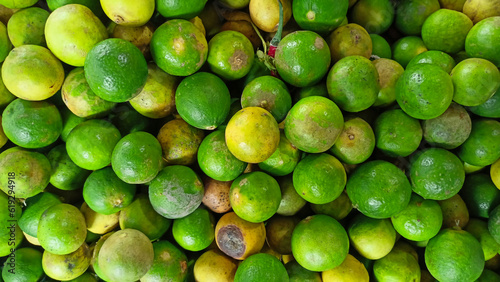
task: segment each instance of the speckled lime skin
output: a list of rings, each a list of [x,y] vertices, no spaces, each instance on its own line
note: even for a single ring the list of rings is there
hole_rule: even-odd
[[[493,119],[484,119],[480,120],[472,121],[472,130],[468,139],[463,143],[459,149],[458,156],[464,161],[470,164],[478,166],[486,166],[495,162],[500,156],[500,142],[498,142],[500,135],[500,122]]]
[[[432,119],[444,113],[451,103],[453,96],[453,85],[451,77],[443,70],[437,66],[429,64],[419,64],[411,68],[407,68],[396,84],[396,99],[401,108],[409,115],[414,118],[421,119]]]
[[[15,13],[11,18],[7,24],[7,28],[10,40],[15,47],[26,44],[31,44],[43,46],[45,45],[45,38],[44,33],[45,23],[49,15],[49,12],[41,8],[35,7],[31,7]]]
[[[320,81],[328,71],[331,59],[330,55],[329,46],[323,38],[314,32],[304,30],[291,33],[284,37],[279,44],[276,50],[275,57],[275,63],[279,74],[284,81],[298,87],[302,87],[314,85]]]
[[[406,68],[410,68],[418,64],[431,64],[439,66],[449,74],[455,66],[455,60],[451,56],[446,53],[441,51],[432,50],[421,53],[417,55],[407,64]]]
[[[382,219],[391,217],[405,208],[409,203],[412,191],[410,183],[405,174],[394,165],[385,161],[377,160],[364,163],[357,168],[351,175],[347,182],[346,191],[354,206],[356,208],[365,215],[374,218]]]
[[[475,281],[481,274],[483,270],[485,262],[484,255],[480,243],[469,233],[462,230],[445,229],[429,241],[425,249],[425,263],[431,275],[440,281]]]
[[[290,111],[285,121],[284,132],[292,144],[301,150],[310,153],[318,153],[323,152],[331,148],[338,138],[344,126],[344,120],[341,112],[337,105],[329,99],[321,96],[311,96],[302,99],[295,104]]]
[[[470,134],[472,125],[470,117],[465,108],[453,102],[448,109],[441,115],[433,119],[424,120],[422,123],[423,134],[426,141],[432,145],[444,148],[445,149],[453,149],[463,144]]]
[[[332,68],[328,74],[327,81],[327,87],[330,98],[343,110],[351,112],[358,112],[369,108],[376,101],[380,86],[378,81],[379,77],[377,70],[371,61],[361,56],[348,56],[337,62]]]
[[[156,29],[151,40],[150,46],[152,56],[157,65],[166,72],[172,75],[181,76],[188,76],[198,71],[205,62],[208,54],[208,44],[204,35],[194,24],[186,20],[180,19],[174,19],[166,22]]]
[[[19,226],[23,232],[33,237],[37,237],[38,225],[40,218],[45,211],[50,207],[57,204],[61,204],[61,200],[54,194],[47,192],[43,192],[27,199],[26,200],[26,205],[27,205],[18,221]]]
[[[498,51],[500,47],[500,42],[497,40],[500,36],[500,16],[487,18],[474,25],[468,34],[465,43],[465,49],[468,55],[472,57],[487,59],[493,63],[498,67],[500,67],[500,55]]]

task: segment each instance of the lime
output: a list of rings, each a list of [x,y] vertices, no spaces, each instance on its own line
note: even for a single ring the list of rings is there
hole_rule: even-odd
[[[47,49],[43,47],[35,45],[22,45],[12,50],[3,63],[2,68],[2,79],[5,86],[13,95],[26,100],[38,101],[47,99],[56,93],[62,86],[64,79],[64,71],[61,62]]]
[[[97,170],[106,167],[111,161],[112,151],[118,141],[120,140],[121,136],[117,128],[105,120],[96,119],[82,122],[73,129],[67,138],[66,145],[67,152],[73,162],[82,168],[89,170]]]
[[[155,0],[150,0],[142,1],[139,3],[133,0],[102,0],[100,3],[105,14],[114,22],[120,25],[126,26],[130,26],[134,27],[141,26],[147,23],[152,16],[155,10]]]
[[[358,0],[351,10],[351,18],[352,22],[356,23],[364,27],[369,33],[382,34],[389,28],[393,21],[395,12],[393,6],[389,0]]]
[[[500,156],[500,144],[498,140],[500,133],[500,122],[492,119],[482,119],[480,120],[476,120],[472,122],[472,129],[469,138],[463,143],[459,149],[458,156],[464,161],[470,164],[478,166],[486,166],[494,163]]]
[[[453,102],[448,109],[441,115],[435,118],[423,121],[422,124],[423,134],[425,140],[432,145],[438,146],[447,149],[453,149],[461,145],[469,137],[471,130],[471,120],[469,115],[463,107]]]
[[[158,241],[154,243],[153,242],[154,256],[153,264],[149,270],[140,280],[146,282],[150,282],[162,280],[183,281],[187,275],[187,258],[185,254],[174,245],[167,241]]]
[[[418,55],[422,53],[428,51],[424,43],[420,37],[414,36],[408,36],[400,39],[393,44],[392,49],[393,59],[398,62],[401,66],[405,68],[412,59]]]
[[[37,237],[38,224],[43,213],[50,207],[57,204],[61,204],[61,200],[55,195],[51,193],[47,192],[43,192],[31,197],[27,198],[25,202],[26,206],[21,216],[18,221],[19,226],[23,232],[33,237]]]
[[[376,101],[380,86],[378,81],[379,77],[377,70],[373,64],[367,59],[361,56],[348,56],[338,61],[331,69],[327,77],[327,87],[330,98],[342,109],[349,112],[358,112],[367,109]]]
[[[488,223],[482,220],[472,218],[466,226],[465,230],[474,236],[480,243],[484,254],[485,260],[489,260],[491,259],[500,252],[500,243],[496,242],[494,238],[490,233],[488,229]]]
[[[497,51],[500,43],[494,38],[498,38],[500,31],[500,16],[493,17],[487,18],[479,22],[471,28],[469,32],[465,41],[465,49],[467,53],[470,57],[481,58],[486,59],[490,61],[498,67],[500,66],[500,57]]]
[[[348,0],[337,1],[331,0],[321,1],[323,0],[297,0],[292,2],[292,13],[295,20],[302,29],[313,31],[322,34],[326,34],[339,27],[342,22],[347,15],[348,5],[349,4]]]
[[[311,31],[304,30],[290,33],[281,40],[276,50],[275,59],[276,68],[279,74],[284,81],[294,86],[301,87],[310,86],[319,82],[326,74],[330,65],[331,57],[327,42],[319,35]]]
[[[2,0],[0,4],[10,9],[20,9],[29,7],[33,5],[38,1],[34,0],[20,0],[22,1],[14,0]]]
[[[258,281],[280,282],[289,280],[287,272],[283,264],[275,257],[271,255],[263,253],[259,253],[251,256],[244,260],[238,267],[235,274],[234,280],[235,282]]]
[[[417,55],[407,64],[406,68],[410,68],[418,64],[431,64],[439,66],[449,74],[455,66],[455,61],[451,56],[446,53],[441,51],[432,50],[430,51],[426,51]]]
[[[328,94],[326,84],[325,82],[318,82],[320,83],[311,86],[303,87],[297,89],[293,94],[293,103],[295,103],[300,100],[307,97],[312,96],[320,96],[328,98]]]
[[[90,264],[91,256],[91,252],[87,244],[83,243],[77,250],[69,254],[62,255],[54,254],[46,250],[44,251],[42,261],[43,270],[47,276],[56,280],[67,281],[77,278],[81,275],[86,271]]]
[[[496,93],[487,100],[487,101],[480,105],[468,108],[473,113],[482,117],[493,118],[500,118],[500,88],[499,88]]]
[[[441,281],[475,281],[481,274],[483,270],[485,262],[484,255],[480,243],[468,232],[460,230],[448,229],[444,229],[436,236],[430,240],[425,250],[425,263],[432,276]]]
[[[89,8],[97,17],[102,18],[100,19],[105,18],[105,16],[101,6],[100,1],[96,0],[47,0],[47,5],[51,12],[62,6],[70,4],[80,4],[85,6]]]
[[[318,272],[310,271],[301,266],[297,261],[293,260],[285,263],[285,268],[287,271],[289,277],[289,281],[292,282],[321,282],[322,280],[320,275]]]
[[[220,181],[207,177],[203,178],[204,186],[204,190],[205,190],[202,202],[204,205],[212,211],[218,213],[225,213],[232,209],[229,200],[229,193],[232,181]]]
[[[292,232],[300,220],[296,217],[288,217],[277,215],[267,221],[266,226],[266,240],[270,248],[275,251],[281,255],[292,255],[291,242]]]
[[[50,178],[50,183],[55,187],[62,190],[76,190],[82,187],[86,179],[90,172],[81,168],[74,163],[69,156],[67,152],[64,144],[61,144],[51,149],[47,155],[47,157],[51,164],[52,170]]]
[[[489,175],[481,173],[467,175],[463,187],[460,191],[460,194],[467,206],[469,212],[471,216],[475,217],[488,218],[492,210],[500,204],[500,191],[493,183]]]
[[[36,7],[32,7],[30,8],[24,9],[17,12],[11,17],[7,25],[8,34],[13,46],[18,47],[18,46],[30,44],[44,46],[45,44],[45,39],[44,30],[46,21],[49,16],[49,12],[43,9]]]
[[[370,34],[370,37],[372,41],[372,54],[381,58],[391,59],[392,57],[392,53],[391,48],[388,42],[381,36],[377,34]]]
[[[408,115],[401,109],[396,109],[392,110],[388,110],[379,115],[375,121],[374,127],[374,131],[376,142],[376,147],[386,154],[393,157],[405,157],[417,150],[422,139],[422,129],[418,120],[413,118]]]
[[[307,201],[314,204],[325,204],[334,200],[340,196],[345,186],[347,179],[346,173],[344,168],[340,161],[334,157],[325,153],[320,154],[312,154],[307,156],[299,162],[293,173],[293,184],[298,194]]]
[[[18,98],[9,104],[4,111],[2,117],[2,125],[5,135],[15,144],[22,147],[32,149],[45,147],[55,142],[60,136],[62,129],[62,121],[61,116],[57,108],[49,102],[45,101],[29,101]]]
[[[182,119],[174,119],[164,124],[159,131],[157,138],[160,143],[162,148],[163,158],[167,163],[172,164],[190,165],[196,162],[196,155],[201,142],[202,142],[204,135],[203,131],[191,126]]]
[[[419,35],[425,20],[431,14],[440,9],[440,4],[438,0],[419,0],[417,1],[405,0],[400,2],[397,7],[395,15],[395,24],[396,28],[406,35]]]
[[[87,119],[83,118],[77,116],[70,111],[67,107],[63,107],[60,111],[61,117],[62,117],[63,127],[60,137],[62,141],[66,142],[70,132],[71,132],[74,127],[86,120]]]
[[[285,126],[284,131],[288,139],[295,146],[300,150],[310,153],[317,153],[324,152],[331,148],[341,134],[344,124],[344,120],[341,112],[337,105],[327,98],[319,96],[310,96],[302,99],[295,104],[290,111],[285,121]]]
[[[13,47],[11,42],[9,38],[8,30],[5,24],[4,23],[0,23],[0,62],[3,62],[8,55],[12,48]]]
[[[120,38],[130,42],[137,47],[148,61],[151,59],[150,46],[151,41],[156,27],[151,21],[143,25],[135,27],[131,26],[126,26],[114,24],[110,24],[107,29],[110,37],[115,38]]]
[[[3,267],[2,274],[3,281],[39,281],[43,277],[44,273],[42,266],[42,253],[35,249],[26,247],[24,248],[20,248],[15,250],[14,254],[15,262],[9,262],[9,260],[6,261]]]
[[[315,214],[324,214],[332,217],[337,220],[341,220],[348,216],[352,209],[352,203],[347,195],[344,190],[334,201],[324,204],[312,204],[310,205]]]
[[[188,76],[198,71],[205,62],[207,58],[208,50],[208,45],[204,34],[192,23],[182,19],[175,19],[166,22],[156,29],[151,40],[151,53],[154,60],[159,67],[166,72],[172,75],[179,76]],[[172,1],[174,2],[185,3],[181,1]],[[160,2],[168,2],[163,0]],[[192,6],[194,3],[190,3]]]
[[[466,0],[439,0],[439,4],[440,3],[442,8],[459,11],[460,13],[463,9],[463,7]]]
[[[237,267],[236,261],[228,257],[219,250],[208,250],[199,257],[196,261],[194,267],[194,276],[197,281],[204,282],[215,281],[226,282],[230,282],[234,280],[234,277]]]
[[[68,4],[60,7],[51,13],[48,18],[45,25],[45,36],[48,48],[52,51],[57,58],[66,63],[73,66],[84,66],[85,61],[88,54],[95,45],[108,37],[105,26],[101,22],[88,7],[77,4]]]
[[[467,224],[469,220],[469,212],[465,203],[462,199],[458,193],[452,197],[445,200],[438,201],[442,211],[443,217],[443,221],[442,228],[454,228],[458,227],[463,229]]]
[[[215,236],[214,233],[214,220],[210,212],[203,208],[199,208],[185,217],[176,219],[173,222],[172,229],[172,233],[175,240],[180,246],[186,250],[195,252],[196,251],[200,251],[207,248],[213,241]]]
[[[431,64],[418,64],[406,70],[396,84],[396,99],[401,108],[409,115],[414,118],[421,119],[432,119],[444,113],[451,103],[453,96],[453,85],[451,77],[439,67]]]
[[[393,248],[396,241],[396,232],[389,219],[376,219],[365,216],[360,213],[353,218],[349,224],[347,231],[351,242],[354,247],[362,257],[372,260],[377,260],[387,255]]]
[[[490,175],[493,182],[498,189],[500,189],[500,159],[499,159],[491,165],[490,170]]]
[[[125,102],[137,96],[142,89],[146,82],[148,73],[147,63],[144,57],[138,48],[131,43],[122,39],[112,38],[101,41],[95,45],[89,52],[85,61],[85,76],[90,87],[96,95],[107,101],[116,102]]]
[[[396,84],[399,78],[404,73],[404,68],[397,62],[393,60],[382,58],[371,61],[377,70],[379,77],[380,90],[379,90],[377,98],[373,106],[378,107],[385,107],[393,104],[396,100],[396,96],[395,92]]]
[[[484,19],[489,17],[500,16],[500,9],[495,1],[471,0],[464,3],[463,9],[463,13],[467,15],[473,22],[475,24]]]
[[[11,102],[16,99],[16,95],[15,97],[5,86],[3,82],[1,76],[0,79],[0,109],[2,109],[2,110]]]
[[[257,0],[250,0],[249,6],[249,10],[252,22],[260,29],[266,32],[274,32],[278,29],[279,23],[279,5],[277,1]],[[283,8],[283,25],[286,25],[292,16],[292,0],[281,0]]]
[[[498,206],[492,210],[489,217],[488,222],[488,230],[491,235],[495,240],[496,242],[500,244],[500,206]]]
[[[279,207],[276,213],[282,215],[286,216],[290,216],[294,215],[298,212],[305,206],[306,202],[296,191],[293,185],[292,174],[287,176],[283,177],[277,179],[280,186],[281,192],[281,199]]]
[[[368,32],[361,26],[357,24],[351,23],[339,27],[332,32],[328,38],[328,42],[332,61],[336,62],[345,57],[357,55],[362,56],[368,59],[372,55],[373,45],[372,40]]]
[[[156,8],[161,15],[166,18],[173,18],[190,19],[198,15],[202,11],[206,4],[207,0],[195,0],[190,2],[186,2],[181,0],[176,0],[172,1],[166,0],[156,0]]]
[[[94,211],[84,202],[80,208],[80,212],[84,215],[86,221],[87,229],[87,235],[86,242],[89,242],[91,235],[93,235],[97,238],[95,240],[99,239],[99,234],[105,234],[109,232],[117,227],[119,222],[119,214],[115,213],[110,215],[105,215],[98,213]]]
[[[482,281],[489,282],[497,281],[500,279],[500,275],[491,270],[485,268],[482,273],[480,277],[475,281],[484,282]]]
[[[348,254],[346,258],[342,263],[342,264],[332,269],[325,271],[323,271],[321,276],[323,282],[346,281],[350,281],[369,282],[369,276],[368,272],[363,264],[350,254]]]
[[[290,174],[294,170],[300,159],[301,154],[300,150],[291,143],[282,131],[280,134],[280,139],[278,147],[274,153],[270,157],[264,161],[258,164],[259,168],[268,173],[274,176],[282,176]]]
[[[373,267],[373,272],[375,277],[377,281],[420,281],[421,276],[420,267],[416,258],[409,253],[399,249],[394,248],[391,252],[384,257],[374,262]]]

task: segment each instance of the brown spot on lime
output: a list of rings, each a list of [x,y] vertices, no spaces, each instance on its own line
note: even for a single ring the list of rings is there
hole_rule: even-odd
[[[315,39],[314,46],[318,49],[323,49],[325,44],[324,45],[324,40],[320,37],[319,36]]]
[[[349,134],[348,136],[349,140],[354,140],[355,136],[353,134]]]
[[[118,24],[125,22],[125,19],[120,15],[114,15],[114,22]]]
[[[228,225],[219,229],[217,236],[217,244],[222,252],[231,257],[238,259],[242,257],[245,253],[246,249],[246,244],[245,239],[241,230],[237,226],[233,225]]]
[[[185,42],[183,38],[182,37],[178,37],[173,39],[173,47],[178,55],[180,55],[185,49]]]
[[[187,267],[187,262],[186,260],[182,260],[180,263],[181,268],[181,272],[184,273],[187,271],[188,265]]]
[[[234,71],[240,70],[242,68],[247,64],[248,59],[248,55],[243,51],[239,49],[237,49],[229,59],[229,63],[231,66],[231,70]]]

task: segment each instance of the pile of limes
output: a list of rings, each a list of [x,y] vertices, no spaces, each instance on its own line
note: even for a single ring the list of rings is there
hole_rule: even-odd
[[[295,281],[500,281],[500,0],[46,0],[0,0],[0,259],[1,281],[109,281],[113,282],[154,281],[280,282]]]

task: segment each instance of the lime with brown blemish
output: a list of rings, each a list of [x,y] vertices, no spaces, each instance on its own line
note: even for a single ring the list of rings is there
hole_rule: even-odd
[[[190,165],[196,162],[196,157],[199,147],[202,142],[204,135],[203,131],[188,124],[182,119],[174,119],[164,124],[159,131],[157,138],[161,145],[163,158],[168,164]]]
[[[368,59],[372,55],[373,45],[371,37],[363,27],[354,23],[348,24],[338,28],[333,31],[328,38],[328,42],[331,54],[331,58],[334,63],[345,57],[357,55],[362,56]]]
[[[293,184],[292,174],[288,175],[277,179],[280,186],[281,194],[282,195],[279,207],[276,213],[285,216],[293,216],[303,208],[307,203],[305,199],[298,194]]]
[[[442,211],[443,217],[443,221],[442,228],[454,228],[458,227],[458,228],[462,229],[468,224],[469,218],[469,212],[467,207],[465,203],[459,194],[457,194],[452,197],[445,200],[438,201]]]
[[[387,255],[394,247],[396,240],[396,232],[389,219],[376,219],[365,216],[361,214],[358,214],[351,220],[347,229],[349,237],[353,246],[359,253],[362,257],[372,260],[377,260]]]
[[[220,181],[207,177],[203,178],[204,186],[204,190],[205,190],[202,202],[207,208],[216,213],[225,213],[232,209],[229,200],[229,193],[232,181]]]
[[[408,64],[413,58],[422,53],[428,51],[421,38],[417,36],[408,36],[402,38],[395,42],[392,46],[393,59],[399,63],[402,67],[406,68]]]
[[[43,254],[42,263],[43,269],[46,275],[53,279],[57,280],[66,281],[77,278],[81,275],[86,271],[90,264],[91,256],[91,252],[88,245],[84,242],[78,249],[71,253],[63,255],[57,255],[45,250]]]
[[[234,279],[235,282],[254,281],[267,281],[274,282],[287,281],[289,280],[288,275],[284,266],[277,258],[269,254],[259,253],[249,257],[241,263],[236,271]]]
[[[15,260],[15,263],[12,263],[7,260],[4,265],[1,275],[4,281],[39,281],[44,275],[44,271],[42,265],[42,253],[38,250],[33,248],[27,247],[17,249],[13,252]]]
[[[297,0],[292,3],[292,13],[295,20],[302,29],[313,31],[322,34],[326,34],[332,31],[341,25],[346,16],[349,3],[349,0],[336,1],[328,0],[330,1],[307,0]]]
[[[252,223],[240,218],[233,212],[228,212],[221,217],[216,225],[215,234],[215,241],[220,250],[230,257],[240,260],[246,259],[247,257],[260,251],[264,245],[266,237],[266,230],[263,222],[257,223]]]
[[[451,56],[444,52],[435,50],[431,50],[427,51],[421,53],[417,55],[407,64],[406,68],[409,68],[415,65],[420,64],[431,64],[439,66],[449,74],[456,65],[455,60]]]
[[[352,203],[344,190],[336,199],[330,202],[323,204],[310,204],[311,208],[315,214],[324,214],[330,216],[339,221],[347,217],[350,213],[353,208]]]
[[[215,227],[213,215],[206,209],[202,208],[198,208],[190,214],[185,217],[176,219],[173,222],[172,229],[172,233],[175,240],[183,249],[194,252],[206,249],[213,241],[215,237],[214,232]]]
[[[466,204],[469,212],[472,217],[488,218],[493,209],[500,204],[500,190],[496,188],[489,175],[482,173],[475,173],[467,176],[464,184],[459,193]]]
[[[5,86],[13,95],[26,100],[37,101],[44,100],[54,95],[62,86],[64,79],[64,71],[61,62],[46,48],[35,45],[22,45],[12,50],[3,63],[2,68],[2,79]]]
[[[17,47],[23,45],[28,44],[44,46],[45,44],[45,39],[44,30],[46,21],[49,16],[49,12],[41,8],[36,7],[26,8],[15,13],[9,20],[7,27],[9,38],[13,46]]]
[[[24,233],[28,235],[37,238],[38,225],[41,217],[44,212],[50,207],[57,204],[61,204],[61,200],[55,195],[51,193],[47,192],[42,192],[34,196],[27,198],[25,201],[25,205],[24,210],[18,221],[19,226]],[[16,211],[21,211],[20,206]]]
[[[458,155],[462,160],[470,164],[478,166],[485,166],[493,164],[500,156],[500,143],[498,139],[500,135],[500,122],[493,119],[480,119],[472,122],[472,130],[467,140],[459,147]]]
[[[132,203],[136,190],[136,184],[129,184],[124,182],[116,175],[111,167],[107,167],[93,172],[87,178],[83,187],[83,197],[91,209],[99,213],[107,215],[115,213]]]
[[[174,19],[166,22],[156,29],[151,40],[151,53],[154,60],[159,67],[166,72],[172,75],[179,76],[188,76],[198,71],[205,62],[208,54],[208,44],[204,35],[194,24],[186,20],[180,19]]]
[[[149,270],[140,280],[143,282],[150,282],[164,280],[183,281],[187,277],[188,271],[187,258],[183,251],[167,241],[158,241],[154,243],[153,242],[154,256],[153,264]]]
[[[71,159],[67,153],[66,148],[64,144],[60,144],[50,150],[47,156],[51,164],[52,169],[50,179],[50,183],[55,187],[62,190],[76,190],[82,187],[84,183],[90,172],[76,165]]]
[[[432,145],[438,146],[447,149],[453,149],[459,146],[465,142],[470,134],[472,127],[471,119],[467,111],[461,106],[453,102],[448,109],[441,115],[435,118],[422,121],[423,136],[426,141]]]
[[[404,72],[404,68],[397,62],[391,59],[380,58],[371,62],[376,68],[379,75],[379,79],[380,89],[378,93],[377,98],[372,106],[379,107],[386,107],[392,105],[396,100],[396,96],[395,92],[396,84],[398,80]]]
[[[344,120],[341,111],[334,102],[327,98],[319,96],[312,96],[301,99],[293,106],[285,120],[285,126],[284,131],[289,141],[300,150],[309,153],[318,153],[323,152],[331,148],[341,134],[344,124]]]
[[[491,259],[500,252],[500,243],[498,243],[490,233],[488,229],[488,223],[484,220],[472,218],[466,226],[465,230],[474,236],[480,243],[482,247],[485,258],[486,261]]]
[[[235,260],[227,256],[219,250],[208,250],[199,257],[196,261],[194,267],[194,276],[196,281],[205,282],[215,281],[224,282],[233,282],[237,267],[237,264]]]
[[[296,217],[288,217],[277,215],[267,221],[266,226],[266,238],[267,242],[271,249],[283,255],[288,255],[292,254],[291,241],[293,231],[297,224],[299,223],[300,219]]]
[[[45,36],[48,48],[52,51],[57,58],[70,65],[78,67],[84,66],[87,55],[93,47],[96,44],[108,37],[105,26],[101,22],[88,7],[77,4],[68,4],[60,7],[50,14],[45,25]]]
[[[358,164],[367,160],[371,155],[375,147],[375,135],[371,127],[367,122],[360,118],[353,118],[345,121],[343,130],[338,139],[330,150],[333,154],[343,162],[349,164]]]
[[[471,57],[487,59],[498,67],[500,66],[500,57],[497,51],[500,46],[497,39],[500,33],[500,16],[493,17],[487,18],[479,22],[472,27],[467,35],[465,42],[465,48],[467,55]]]
[[[279,23],[279,5],[277,1],[257,0],[250,0],[249,5],[249,10],[252,22],[260,29],[266,32],[274,32],[278,29]],[[281,0],[283,8],[283,25],[286,25],[292,16],[292,1],[288,0]]]
[[[127,26],[131,26],[133,27],[145,25],[153,15],[155,8],[155,0],[150,0],[142,1],[139,3],[132,0],[102,0],[100,2],[103,10],[106,15],[114,22],[120,25]]]
[[[290,174],[294,170],[300,159],[301,154],[300,150],[291,143],[282,131],[280,134],[280,141],[278,147],[274,153],[270,157],[264,161],[258,164],[259,168],[268,173],[274,176],[282,176]]]
[[[321,277],[323,282],[345,281],[347,282],[351,281],[368,282],[369,280],[369,274],[365,266],[358,260],[350,254],[348,254],[345,260],[338,266],[332,269],[322,272]]]
[[[119,222],[119,214],[117,213],[112,214],[108,215],[104,215],[96,212],[89,208],[85,201],[80,208],[81,213],[84,215],[86,223],[87,230],[95,234],[105,234],[109,232],[117,227]]]

